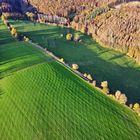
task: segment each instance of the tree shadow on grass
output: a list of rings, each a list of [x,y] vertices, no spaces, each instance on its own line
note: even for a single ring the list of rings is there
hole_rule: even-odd
[[[37,42],[44,47],[48,47],[48,49],[54,53],[57,57],[64,58],[65,61],[70,64],[75,63],[79,64],[80,68],[79,70],[83,73],[90,73],[93,77],[93,78],[97,80],[98,85],[103,81],[107,80],[109,84],[111,91],[113,94],[116,90],[120,90],[125,93],[128,98],[128,102],[131,103],[140,102],[140,93],[139,89],[140,85],[140,81],[138,78],[140,75],[140,68],[132,59],[128,57],[123,54],[117,52],[110,49],[100,47],[100,45],[90,38],[84,35],[82,36],[83,40],[85,36],[85,43],[78,43],[76,48],[75,46],[74,48],[74,42],[66,41],[63,36],[63,38],[59,37],[59,33],[60,35],[62,31],[61,27],[58,30],[55,26],[55,28],[45,29],[43,30],[26,32],[25,34],[27,34]],[[49,39],[55,39],[55,37],[58,37],[55,41],[56,41],[57,47],[53,48],[47,46],[41,38],[41,37],[45,35]]]

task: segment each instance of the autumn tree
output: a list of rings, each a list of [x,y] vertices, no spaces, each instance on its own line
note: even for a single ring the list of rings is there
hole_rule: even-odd
[[[11,33],[14,37],[17,33],[17,30],[13,27],[11,31]]]
[[[119,100],[121,93],[122,92],[118,90],[117,92],[116,90],[115,97],[118,101]]]
[[[139,117],[140,115],[140,105],[137,103],[135,103],[133,107],[133,109],[138,115]]]
[[[127,100],[127,98],[125,94],[121,93],[122,92],[118,90],[117,92],[116,90],[115,97],[116,101],[117,100],[122,104],[126,104]]]
[[[87,78],[92,81],[93,79],[91,75],[89,74],[88,73]]]
[[[127,100],[127,98],[125,94],[121,94],[118,101],[122,104],[126,104]]]
[[[69,41],[72,40],[73,35],[69,33],[66,35],[66,39]]]
[[[109,94],[108,82],[107,81],[103,81],[102,83],[101,81],[101,86],[103,91],[105,94]]]
[[[72,64],[72,69],[74,70],[78,70],[79,66],[76,64]]]

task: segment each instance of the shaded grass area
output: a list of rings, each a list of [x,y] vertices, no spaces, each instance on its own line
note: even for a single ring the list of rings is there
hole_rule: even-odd
[[[110,49],[103,48],[93,40],[89,37],[85,35],[70,29],[67,29],[60,27],[46,25],[36,24],[34,27],[33,23],[28,22],[24,23],[25,22],[18,22],[20,23],[15,23],[15,25],[19,31],[30,37],[33,41],[38,43],[44,47],[48,48],[49,50],[53,52],[56,56],[64,58],[64,60],[70,64],[75,63],[77,63],[80,67],[80,71],[83,73],[88,72],[86,73],[90,73],[97,81],[99,85],[101,81],[107,80],[109,83],[110,89],[113,94],[116,90],[120,90],[126,94],[128,98],[130,103],[140,102],[140,89],[139,91],[140,83],[140,79],[138,78],[140,75],[140,68],[132,59],[128,57],[124,54],[119,53]],[[62,34],[67,34],[65,33],[70,32],[74,34],[76,33],[80,34],[83,41],[83,43],[78,43],[74,44],[74,42],[70,41],[66,41],[65,38],[60,36]]]

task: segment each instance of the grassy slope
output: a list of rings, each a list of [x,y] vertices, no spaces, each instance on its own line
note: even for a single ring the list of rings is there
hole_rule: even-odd
[[[119,89],[120,90],[126,94],[128,98],[130,103],[139,102],[140,102],[140,89],[139,91],[140,83],[140,79],[138,78],[140,75],[140,67],[130,58],[124,55],[109,49],[106,49],[101,47],[94,41],[89,37],[85,35],[81,35],[84,41],[84,44],[82,44],[78,43],[75,48],[73,42],[67,42],[63,37],[59,37],[61,33],[66,33],[66,29],[63,29],[59,27],[42,25],[37,24],[35,27],[32,23],[28,24],[28,26],[24,23],[20,23],[20,27],[18,23],[14,26],[17,26],[19,31],[22,32],[28,32],[24,34],[26,34],[36,42],[37,42],[43,46],[48,48],[50,51],[54,52],[57,56],[62,57],[69,63],[75,63],[79,64],[81,73],[82,72],[87,72],[93,75],[93,76],[98,82],[99,83],[104,80],[108,81],[111,88],[112,92],[114,92]],[[48,41],[50,45],[48,47]],[[57,39],[54,41],[55,37]]]
[[[46,61],[50,61],[51,59],[46,57],[44,54],[43,56],[41,52],[37,50],[32,48],[31,45],[20,42],[20,43],[13,38],[11,38],[11,36],[6,28],[3,28],[1,21],[0,23],[0,36],[1,34],[0,41],[0,73],[0,77],[3,77],[4,75],[8,75],[15,71],[20,70],[18,69],[26,68],[28,66],[33,66],[31,65],[42,63]]]
[[[113,140],[126,139],[126,140],[131,139],[135,140],[140,139],[140,119],[129,109],[120,105],[114,101],[103,95],[94,89],[81,79],[72,73],[67,69],[61,65],[54,61],[45,61],[49,58],[33,48],[28,44],[22,43],[22,47],[19,47],[20,43],[11,38],[3,26],[0,29],[4,29],[0,35],[1,41],[8,37],[11,39],[7,44],[0,47],[0,53],[4,46],[5,46],[5,55],[1,56],[2,59],[0,69],[2,66],[5,70],[3,62],[6,60],[9,64],[9,66],[14,64],[11,61],[15,55],[14,59],[18,61],[17,58],[24,53],[30,52],[30,56],[32,53],[39,59],[37,60],[44,63],[35,64],[36,60],[32,59],[23,64],[23,66],[27,66],[28,62],[34,64],[34,65],[18,69],[9,76],[3,74],[3,78],[0,81],[0,140],[6,140],[13,139],[19,140],[23,139],[27,140],[36,139],[47,139],[51,140],[60,139],[69,140],[102,139],[109,139]],[[10,50],[6,48],[13,46],[18,47],[18,55],[9,53],[15,50],[14,47]],[[13,66],[15,67],[19,67],[18,63]],[[9,74],[13,68],[9,68]],[[27,50],[22,48],[23,47],[28,48]]]

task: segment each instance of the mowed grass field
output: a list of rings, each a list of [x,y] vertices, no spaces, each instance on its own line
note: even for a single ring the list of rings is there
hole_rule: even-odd
[[[87,83],[63,66],[50,58],[42,52],[36,49],[32,46],[26,43],[17,41],[11,37],[5,26],[0,23],[0,53],[1,53],[0,57],[1,63],[0,67],[2,76],[0,80],[0,140],[97,140],[133,140],[140,140],[140,118],[128,108],[119,104],[115,101],[104,95],[92,87]],[[24,60],[24,54],[28,54],[31,59]],[[6,37],[9,40],[5,41]],[[23,56],[23,62],[21,61]],[[10,52],[15,52],[14,54]]]
[[[43,63],[45,61],[51,61],[51,59],[41,54],[43,53],[36,49],[35,49],[30,45],[27,43],[20,42],[20,44],[18,41],[11,37],[10,33],[9,35],[9,30],[6,28],[4,28],[2,22],[0,22],[0,57],[0,78],[6,75],[12,74],[12,72],[31,66],[35,64]]]
[[[19,31],[30,37],[33,41],[38,43],[52,52],[57,56],[64,59],[68,64],[76,63],[80,66],[79,70],[83,73],[90,73],[93,77],[97,81],[99,85],[102,81],[106,80],[108,81],[111,91],[113,94],[116,90],[120,90],[126,94],[128,98],[129,103],[131,103],[140,102],[140,77],[140,66],[137,65],[132,59],[128,57],[123,54],[117,52],[110,49],[103,48],[93,40],[89,37],[79,32],[84,43],[77,43],[75,46],[74,42],[70,41],[66,41],[65,37],[61,37],[61,34],[65,34],[68,32],[75,34],[76,32],[72,30],[54,26],[37,24],[34,27],[34,24],[30,22],[20,22],[15,24],[15,25]]]

